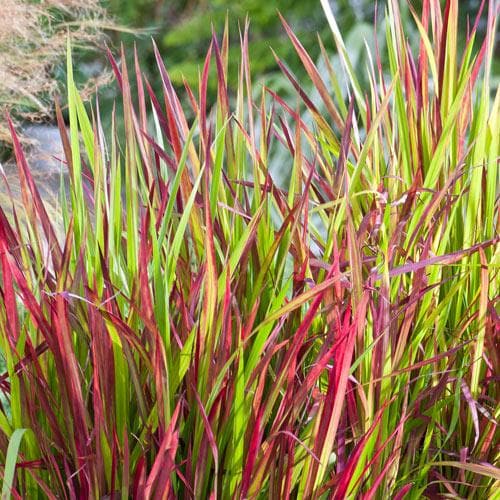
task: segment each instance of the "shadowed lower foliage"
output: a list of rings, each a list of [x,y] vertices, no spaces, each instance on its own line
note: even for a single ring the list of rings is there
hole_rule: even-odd
[[[424,0],[422,12],[413,16],[422,37],[411,46],[400,22],[398,1],[388,2],[385,23],[389,67],[383,67],[376,43],[372,48],[368,88],[361,88],[326,0],[323,4],[343,64],[344,76],[330,70],[325,82],[287,23],[283,24],[311,82],[297,82],[283,61],[277,60],[300,97],[290,104],[266,87],[258,103],[252,100],[247,27],[242,32],[239,86],[227,88],[228,33],[212,39],[197,89],[188,88],[182,103],[156,50],[164,94],[155,96],[136,62],[132,72],[109,55],[123,98],[123,116],[114,117],[111,130],[102,130],[98,104],[89,114],[76,91],[68,49],[69,137],[58,113],[70,182],[69,199],[61,198],[61,211],[66,237],[58,241],[11,124],[25,214],[9,222],[0,210],[0,340],[7,371],[1,376],[0,447],[4,494],[32,498],[438,498],[493,497],[499,486],[498,451],[498,216],[499,91],[492,98],[489,83],[497,8],[492,0],[472,19],[465,47],[457,47],[458,0],[449,0],[442,11],[437,0]],[[209,110],[206,95],[210,65],[217,73],[217,101]],[[287,186],[278,185],[270,161],[275,151],[288,152],[279,167]],[[478,20],[487,19],[486,39],[474,39]],[[113,123],[124,120],[124,137],[118,137]]]

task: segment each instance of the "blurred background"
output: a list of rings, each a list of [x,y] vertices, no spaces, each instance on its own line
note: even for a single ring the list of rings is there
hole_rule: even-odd
[[[9,154],[9,133],[4,120],[5,111],[9,109],[19,125],[35,122],[53,123],[53,99],[59,93],[64,104],[66,33],[70,30],[74,47],[74,63],[77,81],[84,94],[90,97],[99,86],[99,103],[102,115],[110,117],[110,111],[118,95],[116,85],[110,83],[109,63],[102,48],[106,43],[115,55],[119,55],[120,43],[124,44],[126,56],[132,61],[134,43],[137,47],[141,66],[153,88],[158,91],[160,84],[152,48],[151,37],[158,44],[174,84],[183,93],[183,78],[193,89],[197,88],[198,76],[213,30],[220,36],[227,16],[231,36],[230,85],[234,83],[239,57],[239,27],[243,27],[247,15],[250,20],[250,57],[254,86],[257,93],[264,82],[280,93],[294,95],[289,83],[280,72],[272,54],[271,47],[296,75],[305,87],[309,84],[303,68],[281,25],[277,12],[281,12],[315,62],[320,56],[318,35],[336,64],[333,41],[319,0],[246,0],[239,2],[228,0],[0,0],[2,14],[0,23],[0,160]],[[329,0],[355,67],[363,68],[366,52],[365,39],[372,45],[376,4],[373,0]],[[461,23],[465,37],[468,16],[473,20],[481,2],[477,0],[460,0]],[[379,22],[377,31],[382,53],[384,45],[383,16],[386,0],[378,2]],[[417,30],[408,18],[408,32]],[[498,76],[498,48],[494,73]],[[418,10],[421,2],[412,1]],[[403,12],[410,19],[409,8]],[[215,90],[212,83],[209,94]]]
[[[251,22],[250,45],[252,68],[256,76],[262,76],[272,74],[278,71],[271,52],[270,46],[295,70],[300,69],[293,50],[281,26],[277,13],[281,12],[311,55],[320,55],[317,40],[318,34],[327,48],[332,48],[332,39],[319,0],[245,0],[240,3],[226,0],[109,0],[108,11],[122,24],[133,29],[144,29],[152,34],[161,48],[175,82],[181,84],[183,75],[189,83],[196,84],[199,67],[202,63],[211,35],[212,27],[221,34],[227,14],[234,41],[238,41],[238,25],[242,25],[247,14]],[[359,50],[364,38],[371,39],[376,2],[372,0],[329,0],[343,34],[351,43],[345,45],[354,52]],[[154,65],[148,36],[137,39],[134,35],[122,36],[118,32],[113,41],[123,40],[128,44],[136,40],[143,60],[148,60],[152,69]],[[481,0],[460,0],[460,12],[465,33],[467,16],[475,17]],[[378,13],[383,14],[386,1],[378,1]],[[235,54],[235,65],[239,48],[236,42],[232,49]],[[421,2],[412,1],[413,5],[419,10]],[[404,0],[400,4],[408,3]]]

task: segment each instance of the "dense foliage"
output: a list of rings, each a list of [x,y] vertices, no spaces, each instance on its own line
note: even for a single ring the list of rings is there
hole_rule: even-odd
[[[132,67],[108,54],[123,101],[123,113],[112,117],[110,130],[104,129],[98,101],[86,109],[77,90],[68,49],[69,135],[57,109],[69,179],[69,196],[61,195],[61,229],[46,212],[10,119],[25,213],[0,211],[0,347],[8,367],[1,377],[0,440],[4,495],[37,498],[378,498],[495,497],[499,485],[498,452],[498,269],[500,253],[498,226],[499,89],[491,98],[490,77],[498,8],[492,0],[472,19],[464,46],[459,46],[458,0],[448,0],[443,11],[436,0],[425,0],[411,30],[420,37],[409,41],[397,0],[388,1],[383,54],[375,42],[368,45],[367,68],[353,66],[329,4],[322,0],[343,72],[342,79],[325,56],[325,80],[290,26],[282,22],[306,78],[296,79],[280,57],[275,61],[297,92],[289,101],[268,86],[254,99],[247,27],[243,24],[238,71],[232,74],[229,30],[211,40],[196,87],[188,86],[181,102],[158,50],[153,50],[163,90],[156,94],[143,76],[137,56]],[[270,168],[270,158],[280,151],[282,182]],[[212,107],[206,95],[214,73],[216,94]],[[476,40],[476,26],[485,19],[486,36]],[[311,100],[311,85],[322,106]]]

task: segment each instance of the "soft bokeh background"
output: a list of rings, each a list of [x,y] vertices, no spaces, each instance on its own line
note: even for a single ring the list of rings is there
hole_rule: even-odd
[[[320,35],[326,46],[331,47],[331,36],[319,0],[279,0],[271,2],[267,0],[246,0],[242,2],[233,2],[229,0],[167,1],[163,0],[109,0],[109,11],[122,23],[130,27],[151,30],[168,61],[170,70],[175,81],[180,84],[183,75],[189,83],[196,83],[199,68],[211,37],[212,26],[220,34],[227,14],[233,36],[237,35],[237,24],[242,25],[247,14],[251,21],[251,56],[253,70],[258,76],[275,72],[277,68],[269,48],[271,47],[296,70],[300,67],[295,62],[294,52],[284,33],[276,11],[283,14],[305,47],[313,54],[319,55],[317,36]],[[351,34],[348,50],[356,51],[364,38],[370,38],[376,2],[369,0],[331,0],[330,4],[345,37]],[[480,0],[462,0],[460,4],[463,27],[465,34],[467,16],[475,14],[480,4]],[[143,58],[153,62],[148,41],[140,40],[138,44]],[[378,4],[378,10],[382,15],[386,2],[382,0]],[[114,40],[123,39],[130,43],[131,37],[117,36]],[[413,1],[414,6],[419,10],[421,1]],[[238,49],[236,44],[232,47],[236,58]],[[403,9],[408,16],[408,9]]]
[[[239,49],[238,26],[243,26],[247,15],[250,20],[250,54],[255,86],[259,87],[263,82],[284,93],[292,91],[279,71],[270,48],[274,50],[298,76],[302,84],[308,85],[301,65],[282,28],[277,12],[283,14],[313,59],[319,59],[318,35],[334,58],[333,42],[319,0],[275,0],[247,0],[240,2],[222,0],[1,0],[3,16],[0,20],[0,109],[3,113],[8,105],[21,120],[51,118],[53,96],[56,85],[64,96],[65,67],[64,54],[65,35],[69,28],[76,49],[76,71],[79,84],[93,91],[96,78],[100,85],[100,109],[110,109],[117,94],[115,86],[102,86],[109,65],[103,51],[94,49],[103,46],[103,33],[114,53],[118,53],[121,42],[125,45],[127,54],[132,55],[132,44],[137,44],[141,64],[154,89],[159,88],[159,77],[155,67],[151,37],[156,40],[175,84],[182,89],[183,78],[196,89],[197,77],[213,31],[221,35],[227,16],[232,40],[230,75],[236,75]],[[375,2],[371,0],[331,0],[331,5],[353,61],[362,65],[365,53],[364,40],[373,40]],[[461,0],[460,7],[462,30],[465,37],[468,15],[473,19],[481,0]],[[386,0],[378,2],[379,19],[383,17]],[[378,30],[383,51],[383,30],[380,24]],[[494,72],[498,76],[498,49]],[[418,10],[421,2],[417,0],[412,2]],[[403,15],[410,17],[408,9],[403,9]]]

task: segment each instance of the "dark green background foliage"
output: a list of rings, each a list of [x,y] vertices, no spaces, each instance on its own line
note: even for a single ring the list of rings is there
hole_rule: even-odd
[[[191,86],[196,86],[199,72],[211,38],[213,28],[218,35],[222,33],[226,17],[228,18],[234,57],[230,58],[236,64],[239,49],[238,38],[238,25],[243,27],[247,15],[250,20],[250,58],[254,76],[268,75],[278,69],[271,51],[270,46],[296,72],[300,72],[300,65],[282,28],[277,12],[282,13],[313,58],[320,55],[316,36],[320,35],[328,49],[332,47],[332,39],[319,0],[305,0],[298,2],[294,0],[248,0],[238,3],[227,0],[185,1],[131,0],[111,0],[111,11],[122,22],[131,27],[150,29],[166,60],[174,84],[181,85],[183,76]],[[374,1],[359,0],[355,2],[344,1],[334,2],[333,7],[346,32],[348,28],[373,17]],[[153,68],[153,58],[149,36],[137,42],[142,62]],[[237,72],[231,67],[229,73],[234,76]]]
[[[318,34],[330,54],[335,54],[332,37],[319,0],[246,0],[239,2],[223,0],[109,0],[110,13],[116,17],[117,21],[131,28],[145,30],[142,36],[120,33],[114,34],[112,42],[114,52],[118,51],[120,41],[130,47],[133,43],[137,45],[141,66],[155,91],[160,89],[150,37],[155,38],[175,86],[182,87],[184,78],[196,92],[198,79],[212,34],[212,28],[220,39],[227,15],[229,23],[231,61],[235,67],[229,67],[230,87],[234,88],[239,50],[238,26],[243,27],[247,16],[250,20],[249,51],[254,84],[264,81],[276,90],[291,91],[290,85],[283,77],[274,59],[271,47],[306,87],[309,81],[281,25],[277,12],[281,12],[313,59],[317,60],[320,55]],[[352,60],[357,63],[357,67],[364,67],[365,53],[364,40],[373,40],[373,23],[375,4],[374,0],[330,0],[331,5],[346,42]],[[479,6],[479,0],[463,0],[460,11],[462,31],[465,37],[467,16],[473,20]],[[416,30],[405,2],[401,3],[402,15],[407,18],[407,31]],[[216,78],[209,78],[209,98],[213,100]],[[379,19],[383,19],[386,2],[382,0],[378,2]],[[379,28],[378,33],[382,49],[384,42],[384,31]],[[421,8],[421,1],[412,1],[417,11]],[[109,104],[115,96],[111,94]],[[103,106],[108,105],[104,99]],[[213,64],[211,70],[216,71]]]
[[[259,75],[278,70],[269,47],[273,48],[294,70],[298,71],[300,66],[284,33],[277,15],[278,11],[282,13],[310,54],[319,56],[317,35],[320,35],[327,48],[332,47],[332,38],[319,0],[246,0],[239,2],[228,0],[110,0],[110,10],[119,21],[132,28],[146,28],[153,35],[167,60],[171,76],[175,83],[182,84],[182,76],[193,86],[197,83],[199,70],[210,40],[213,27],[218,35],[223,31],[226,14],[229,19],[231,36],[237,37],[239,23],[242,27],[247,16],[251,19],[250,40],[250,58],[254,74]],[[375,6],[374,0],[334,0],[330,3],[344,35],[362,23],[372,23]],[[479,5],[479,0],[462,1],[461,12],[464,29],[467,15],[473,15]],[[153,60],[148,36],[138,42],[142,59]],[[114,39],[129,41],[136,37],[119,34]],[[386,3],[382,0],[379,4],[379,10],[382,14]],[[233,51],[239,51],[238,44],[233,44]],[[415,8],[420,9],[419,2],[414,2]]]

